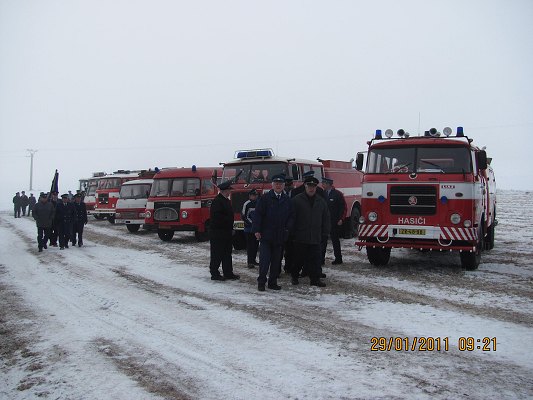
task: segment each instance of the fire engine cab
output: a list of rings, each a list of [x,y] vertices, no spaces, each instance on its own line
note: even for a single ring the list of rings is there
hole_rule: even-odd
[[[98,219],[103,219],[104,217],[93,213],[96,203],[96,191],[98,184],[98,180],[107,174],[104,172],[94,172],[91,177],[87,179],[87,183],[85,191],[84,203],[85,203],[88,215],[94,215]]]
[[[352,162],[329,160],[310,160],[276,156],[272,149],[254,149],[252,150],[240,150],[235,153],[234,159],[223,164],[222,181],[231,180],[233,189],[231,193],[231,201],[234,212],[234,228],[233,247],[238,250],[246,248],[244,233],[244,223],[241,218],[241,212],[243,205],[248,199],[248,192],[254,188],[260,193],[267,192],[272,188],[271,177],[280,174],[293,178],[295,188],[303,183],[302,175],[311,170],[315,172],[314,176],[320,181],[325,176],[334,180],[334,186],[344,194],[347,205],[345,212],[345,237],[354,237],[360,214],[361,180],[363,174],[352,167]]]
[[[397,133],[398,137],[393,139],[393,131],[388,128],[383,139],[381,130],[376,130],[376,135],[369,143],[362,189],[362,211],[356,244],[361,249],[365,246],[369,262],[374,265],[387,265],[392,248],[408,248],[421,250],[460,251],[461,266],[468,270],[475,270],[479,266],[482,249],[491,250],[494,246],[496,219],[496,186],[494,174],[485,150],[472,145],[473,140],[463,135],[463,127],[458,127],[454,137],[451,128],[444,128],[442,136],[434,127],[422,136],[411,137],[401,128]],[[358,153],[356,167],[361,170],[363,166],[364,154]]]
[[[92,212],[93,215],[98,219],[107,218],[110,223],[115,223],[115,210],[117,201],[119,197],[120,189],[122,184],[128,181],[141,178],[152,178],[156,171],[148,170],[138,170],[134,171],[126,170],[119,170],[98,179],[98,185],[96,191],[96,203]]]
[[[145,214],[148,196],[149,196],[153,180],[154,179],[135,179],[123,183],[120,189],[119,198],[116,204],[115,215],[115,224],[125,224],[129,232],[136,233],[144,223],[146,229],[151,227],[145,223]]]
[[[211,202],[218,193],[215,185],[212,180],[214,167],[197,167],[193,164],[192,168],[168,168],[162,169],[155,175],[151,190],[146,207],[145,224],[154,225],[157,229],[159,238],[164,241],[170,241],[173,237],[175,231],[194,231],[197,241],[204,241],[209,239],[209,223]]]

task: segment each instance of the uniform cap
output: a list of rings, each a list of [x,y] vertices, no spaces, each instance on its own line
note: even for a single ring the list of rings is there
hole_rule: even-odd
[[[253,189],[249,191],[248,194],[251,195],[258,195],[258,193],[256,189]]]
[[[274,175],[272,178],[272,182],[285,182],[285,176],[282,174],[277,174],[279,175]]]
[[[304,184],[308,185],[312,185],[317,186],[319,183],[318,179],[312,176],[309,176],[304,180]]]
[[[285,179],[285,183],[292,183],[294,179],[291,177],[286,177]]]
[[[222,183],[218,185],[218,189],[221,190],[225,190],[232,189],[231,185],[231,181],[230,180],[226,180],[228,181],[222,182]]]
[[[47,197],[47,194],[43,192],[40,192],[40,193],[39,197],[42,198],[43,197]]]
[[[304,180],[305,178],[314,176],[315,172],[314,170],[310,170],[308,171],[303,174],[303,175]]]
[[[323,183],[331,184],[333,183],[333,179],[324,177],[322,180]]]
[[[61,198],[67,198],[70,196],[67,194],[63,194],[62,193]]]

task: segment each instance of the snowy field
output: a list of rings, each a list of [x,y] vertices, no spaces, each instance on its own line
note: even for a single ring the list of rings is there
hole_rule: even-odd
[[[92,219],[86,228],[84,248],[50,249],[37,253],[35,221],[29,218],[14,219],[10,211],[0,212],[0,334],[1,356],[0,399],[368,399],[533,398],[533,265],[532,193],[517,191],[499,191],[495,249],[484,253],[478,271],[462,271],[457,253],[424,253],[406,250],[393,250],[388,267],[371,267],[364,251],[358,251],[351,240],[342,240],[344,265],[331,266],[331,244],[325,268],[327,288],[310,287],[304,278],[298,286],[292,286],[286,274],[280,280],[282,291],[257,292],[257,270],[248,270],[244,252],[234,252],[234,270],[242,276],[240,281],[214,282],[209,279],[209,243],[197,243],[191,233],[178,233],[170,243],[163,242],[152,232],[127,233],[127,228]]]

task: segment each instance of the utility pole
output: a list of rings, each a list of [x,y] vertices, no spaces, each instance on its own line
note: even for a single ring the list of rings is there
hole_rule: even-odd
[[[30,154],[30,181],[29,190],[32,191],[33,189],[32,185],[33,175],[33,160],[34,154],[39,150],[28,149],[27,150]]]

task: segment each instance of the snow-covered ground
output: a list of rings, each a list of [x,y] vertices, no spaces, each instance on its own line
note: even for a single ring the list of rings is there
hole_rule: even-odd
[[[496,248],[484,254],[478,271],[461,271],[458,255],[394,250],[388,267],[378,268],[368,265],[365,251],[359,252],[350,240],[343,240],[344,265],[330,266],[332,255],[328,254],[326,288],[311,287],[302,279],[299,286],[292,286],[286,275],[280,279],[282,291],[257,292],[257,271],[246,268],[244,251],[234,252],[234,269],[241,274],[241,281],[213,282],[208,277],[209,244],[196,242],[192,234],[182,233],[166,244],[151,232],[128,233],[125,227],[94,220],[86,227],[85,247],[60,251],[56,247],[37,253],[35,224],[31,218],[14,219],[8,210],[0,214],[0,317],[1,372],[0,399],[48,398],[53,399],[283,399],[430,398],[533,398],[533,287],[533,229],[532,193],[507,190],[499,193]],[[402,349],[408,339],[410,350],[394,351],[401,339],[394,340],[390,350],[372,351],[373,338],[401,338]],[[440,351],[423,351],[413,338],[439,338]],[[473,351],[460,351],[461,337],[475,338]],[[490,338],[489,351],[482,351],[483,338]]]

